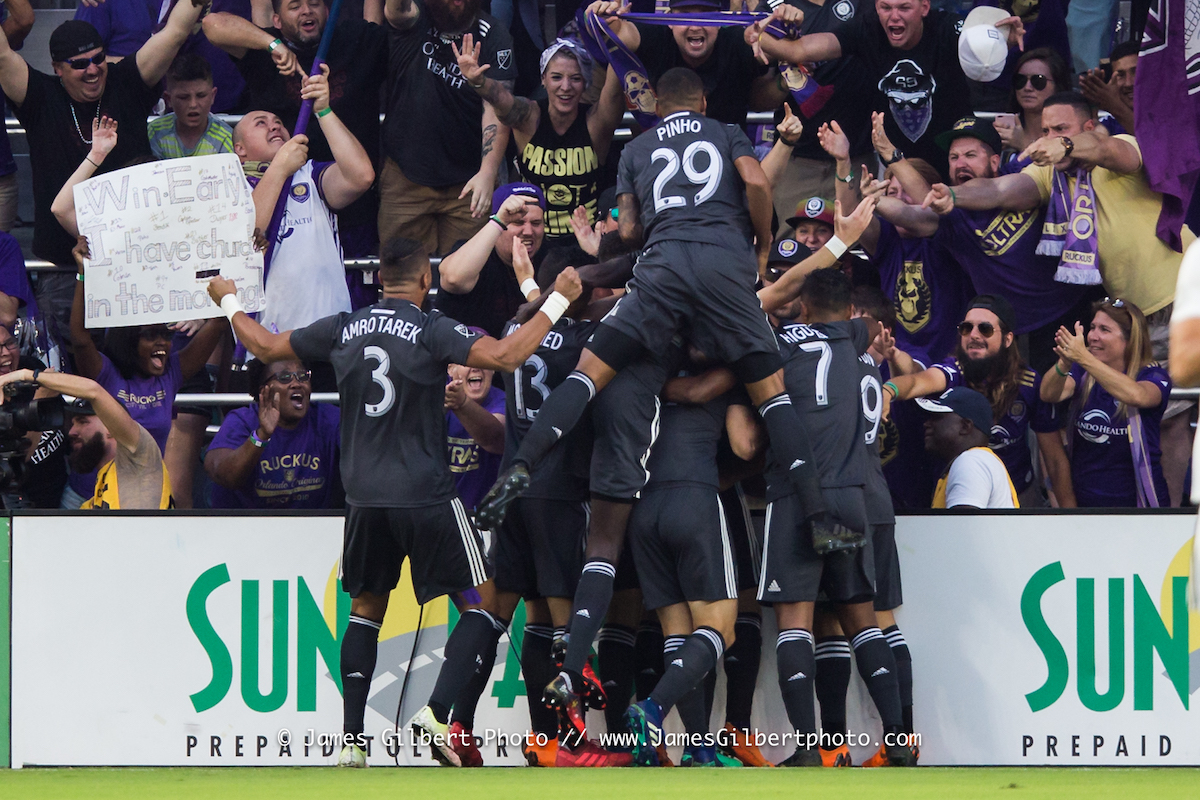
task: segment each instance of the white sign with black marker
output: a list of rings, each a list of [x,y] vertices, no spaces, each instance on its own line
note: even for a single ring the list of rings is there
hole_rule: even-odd
[[[164,323],[223,316],[222,310],[209,299],[206,289],[209,278],[220,274],[235,281],[239,300],[248,313],[264,310],[263,256],[253,248],[255,212],[250,189],[236,155],[219,154],[141,164],[95,177],[73,188],[79,231],[88,238],[91,257],[85,263],[85,316],[88,329]]]

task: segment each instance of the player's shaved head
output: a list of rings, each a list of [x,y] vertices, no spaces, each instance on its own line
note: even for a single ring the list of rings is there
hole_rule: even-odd
[[[429,271],[430,265],[428,254],[420,243],[411,239],[397,237],[384,242],[381,248],[379,274],[380,282],[386,286],[404,286],[419,282],[421,277]]]
[[[705,96],[703,82],[696,72],[683,66],[667,70],[659,79],[656,88],[660,117],[677,110],[691,110],[703,113],[705,103]]]
[[[832,267],[815,270],[808,275],[801,287],[799,297],[810,313],[819,312],[823,315],[848,316],[850,311],[852,290],[851,280],[840,270]]]

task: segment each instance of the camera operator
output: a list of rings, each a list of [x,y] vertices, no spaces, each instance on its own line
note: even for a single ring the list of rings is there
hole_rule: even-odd
[[[31,430],[22,435],[30,442],[24,452],[21,476],[17,489],[24,496],[27,507],[42,508],[59,508],[62,493],[67,481],[66,458],[67,452],[65,431],[59,426],[50,430],[42,431]],[[0,376],[8,374],[18,369],[40,370],[45,368],[45,364],[32,355],[20,355],[19,341],[6,327],[0,326]],[[38,396],[44,396],[49,393],[43,389]]]
[[[8,384],[31,381],[53,392],[74,396],[76,400],[68,407],[71,417],[68,429],[71,448],[70,460],[74,469],[85,473],[99,468],[94,495],[82,508],[129,509],[161,509],[173,507],[169,482],[158,446],[147,430],[132,419],[124,407],[95,381],[77,376],[22,368],[0,376],[0,386],[9,394]]]

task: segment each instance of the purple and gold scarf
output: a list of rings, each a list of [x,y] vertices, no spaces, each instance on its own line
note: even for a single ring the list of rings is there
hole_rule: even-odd
[[[1067,173],[1055,169],[1052,173],[1051,193],[1042,235],[1036,250],[1036,254],[1060,257],[1054,280],[1063,283],[1081,285],[1099,285],[1103,281],[1098,267],[1095,198],[1092,188],[1090,170],[1078,169],[1075,173],[1076,184],[1074,192],[1069,192]]]

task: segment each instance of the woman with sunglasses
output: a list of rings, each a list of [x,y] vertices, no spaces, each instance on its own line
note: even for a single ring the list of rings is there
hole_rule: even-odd
[[[1057,364],[1042,379],[1040,390],[1043,401],[1057,403],[1071,399],[1068,422],[1071,472],[1079,507],[1163,507],[1171,505],[1161,466],[1160,427],[1173,384],[1166,368],[1152,359],[1148,327],[1141,309],[1127,301],[1107,298],[1093,306],[1094,316],[1085,338],[1081,323],[1076,323],[1074,333],[1061,326],[1056,335]]]
[[[1014,76],[1010,106],[1014,114],[997,116],[994,125],[1006,149],[1022,152],[1028,144],[1042,137],[1042,109],[1045,102],[1052,94],[1071,89],[1070,75],[1065,61],[1054,49],[1044,47],[1028,51],[1018,59]]]
[[[979,295],[970,302],[964,320],[959,326],[956,355],[915,374],[894,376],[883,386],[883,394],[892,402],[926,396],[936,396],[951,388],[966,386],[984,395],[992,405],[993,417],[989,446],[1004,463],[1023,507],[1045,507],[1047,500],[1035,475],[1028,438],[1030,428],[1035,432],[1059,506],[1074,506],[1069,467],[1058,433],[1063,424],[1054,407],[1039,396],[1040,377],[1022,359],[1014,337],[1015,313],[1006,299],[999,295]]]
[[[165,454],[172,423],[174,398],[183,383],[203,369],[227,327],[223,319],[210,319],[199,328],[188,345],[178,352],[172,352],[174,332],[165,324],[110,328],[107,333],[103,353],[99,350],[85,324],[83,262],[87,252],[87,239],[80,236],[72,252],[78,268],[78,278],[71,312],[70,327],[76,373],[96,381],[124,405],[132,418],[148,431]],[[90,493],[93,487],[86,486],[86,479],[72,475],[72,487],[78,492],[83,489]]]
[[[540,63],[545,99],[535,100],[514,96],[506,86],[486,76],[487,65],[478,65],[481,44],[466,35],[461,50],[455,47],[459,68],[471,88],[494,107],[501,122],[510,126],[517,146],[517,165],[524,181],[537,185],[546,197],[545,242],[547,246],[574,245],[576,241],[571,222],[572,212],[581,205],[587,209],[587,225],[594,226],[597,200],[612,137],[625,109],[617,79],[606,80],[599,99],[590,106],[582,101],[593,85],[593,62],[585,48],[573,40],[557,39],[542,53]]]
[[[311,404],[311,372],[300,360],[263,363],[256,359],[248,362],[248,377],[258,402],[228,412],[204,459],[204,468],[214,484],[210,500],[212,508],[285,509],[311,509],[341,507],[344,499],[338,471],[340,411],[334,404]]]

